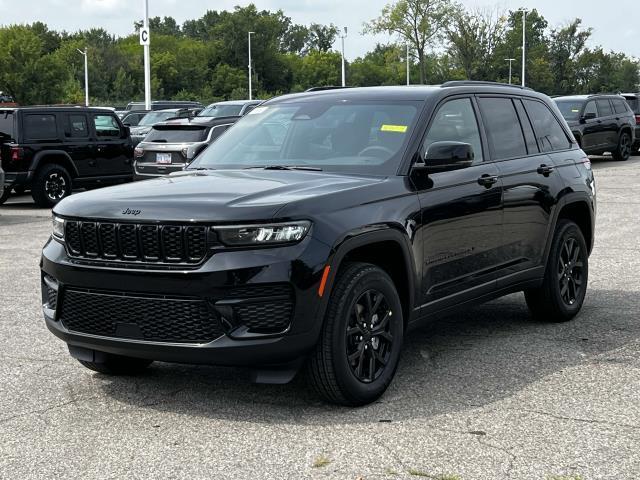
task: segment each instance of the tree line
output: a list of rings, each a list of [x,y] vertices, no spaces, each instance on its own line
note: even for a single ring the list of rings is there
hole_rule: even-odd
[[[247,97],[248,31],[252,31],[252,60],[255,97],[265,98],[284,93],[301,91],[313,86],[339,85],[341,81],[341,55],[332,48],[339,32],[334,24],[297,25],[281,11],[259,10],[253,4],[231,11],[207,11],[201,18],[186,21],[180,26],[173,17],[150,18],[151,42],[152,96],[157,99],[195,99],[206,102]],[[405,84],[406,78],[406,45],[410,47],[410,71],[412,83],[438,84],[448,80],[468,79],[507,82],[509,74],[508,58],[513,58],[512,83],[520,83],[522,28],[522,12],[496,9],[467,9],[452,0],[399,0],[384,7],[380,16],[363,25],[363,33],[387,33],[391,42],[377,45],[373,50],[347,64],[347,84],[353,86]],[[114,105],[144,98],[143,51],[138,42],[139,23],[134,24],[131,35],[119,38],[100,28],[70,32],[50,30],[44,22],[0,27],[0,89],[22,104],[83,103],[83,58],[77,50],[87,47],[89,58],[90,96],[93,104]],[[539,11],[533,9],[526,17],[527,85],[550,95],[640,90],[640,64],[623,53],[605,51],[602,47],[586,47],[593,29],[583,27],[580,18],[553,29]]]

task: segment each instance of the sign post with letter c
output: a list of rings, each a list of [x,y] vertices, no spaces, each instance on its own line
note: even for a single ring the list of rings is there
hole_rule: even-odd
[[[139,37],[140,45],[145,46],[151,45],[150,44],[150,31],[148,27],[142,27],[141,29],[140,27]]]

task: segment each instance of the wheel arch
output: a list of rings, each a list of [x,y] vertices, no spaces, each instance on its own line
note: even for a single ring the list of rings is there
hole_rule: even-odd
[[[327,282],[327,288],[320,311],[320,318],[323,319],[333,286],[342,266],[349,262],[359,262],[370,263],[379,267],[390,276],[396,287],[402,306],[405,327],[409,324],[412,318],[416,295],[417,275],[409,237],[403,229],[385,226],[378,229],[350,235],[336,245],[332,250],[332,255],[327,263],[330,267],[330,273]]]
[[[576,192],[572,192],[561,198],[556,206],[556,210],[551,228],[549,232],[546,244],[544,260],[546,265],[549,254],[558,222],[563,219],[571,220],[578,225],[584,237],[590,254],[593,248],[594,240],[595,214],[595,207],[592,199],[586,193]]]
[[[49,164],[57,164],[64,167],[68,171],[71,178],[76,178],[79,174],[79,173],[73,161],[67,152],[63,150],[48,150],[46,151],[38,152],[34,157],[31,167],[31,171],[37,171],[42,165]]]

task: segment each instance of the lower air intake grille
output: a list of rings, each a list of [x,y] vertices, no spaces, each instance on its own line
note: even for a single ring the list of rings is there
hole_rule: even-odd
[[[82,333],[119,338],[132,338],[150,341],[180,343],[207,343],[221,336],[223,332],[217,317],[204,300],[175,298],[133,296],[116,292],[99,292],[70,289],[66,289],[63,293],[60,311],[60,320],[69,330]]]

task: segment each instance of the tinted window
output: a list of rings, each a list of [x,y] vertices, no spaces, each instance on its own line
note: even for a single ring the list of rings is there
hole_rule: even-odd
[[[2,112],[0,110],[0,137],[4,137],[13,138],[14,132],[14,117],[12,112],[8,111]]]
[[[205,140],[207,135],[208,130],[204,127],[200,128],[153,128],[145,138],[145,142],[173,143],[192,142],[199,142]]]
[[[640,101],[638,98],[634,97],[628,97],[627,96],[626,101],[631,108],[635,114],[640,114]]]
[[[120,128],[114,116],[106,115],[94,115],[94,121],[96,132],[97,137],[115,137],[117,138],[121,136]]]
[[[534,132],[528,115],[525,110],[521,100],[514,100],[514,104],[516,108],[518,114],[525,138],[527,146],[528,154],[534,154],[539,152]]]
[[[258,107],[240,120],[198,157],[191,167],[199,168],[232,169],[273,165],[310,166],[324,170],[387,175],[396,173],[414,123],[420,103],[399,101],[350,101],[315,99],[308,101],[298,101]]]
[[[218,126],[213,128],[213,131],[211,135],[211,139],[212,143],[214,141],[228,129],[230,127],[227,125],[221,125],[223,126]]]
[[[554,100],[563,117],[568,121],[574,121],[579,119],[580,111],[584,102],[577,100],[578,101],[570,100]],[[595,103],[593,107],[595,110]]]
[[[25,116],[24,120],[25,136],[27,139],[36,140],[55,139],[57,138],[56,119],[55,115],[47,114],[30,114]]]
[[[541,152],[547,152],[568,149],[571,145],[564,130],[549,108],[541,102],[530,100],[523,100],[533,127]]]
[[[225,104],[215,104],[206,108],[199,113],[198,116],[209,117],[236,116],[240,115],[243,105]]]
[[[615,111],[615,113],[619,114],[628,112],[627,106],[624,100],[618,99],[617,99],[612,100],[612,101]]]
[[[425,139],[422,152],[427,153],[430,145],[436,142],[447,141],[456,141],[470,144],[473,148],[475,161],[483,161],[483,156],[477,120],[472,105],[471,100],[467,98],[463,98],[450,101],[441,106],[437,112],[434,120]]]
[[[140,120],[138,124],[140,126],[150,126],[165,120],[179,116],[180,112],[178,111],[161,111],[159,112],[153,112],[145,114]]]
[[[68,115],[68,127],[65,132],[66,137],[78,137],[85,138],[89,136],[88,131],[88,126],[86,118],[84,115]]]
[[[612,115],[613,113],[609,100],[605,99],[598,99],[600,100],[596,100],[597,106],[599,112],[599,116],[603,117]]]
[[[583,116],[587,116],[587,115],[591,114],[595,117],[598,117],[598,110],[597,110],[595,101],[588,101],[586,105],[583,114]]]
[[[493,151],[493,156],[495,160],[525,156],[528,155],[523,134],[512,100],[507,98],[480,98],[479,101],[481,108],[483,120],[487,131],[487,135]]]

